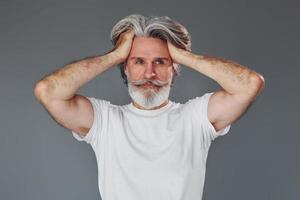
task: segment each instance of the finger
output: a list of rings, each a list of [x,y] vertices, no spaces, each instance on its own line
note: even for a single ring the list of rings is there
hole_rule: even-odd
[[[131,39],[132,38],[136,35],[135,34],[134,30],[131,30],[131,28],[128,34],[130,35]]]

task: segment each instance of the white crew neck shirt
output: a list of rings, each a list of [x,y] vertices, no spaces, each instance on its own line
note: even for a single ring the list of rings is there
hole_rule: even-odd
[[[212,141],[219,136],[224,135],[229,131],[231,124],[216,132],[207,115],[207,107],[209,98],[213,93],[206,93],[200,97],[196,97],[183,104],[174,102],[170,100],[165,106],[154,110],[143,110],[136,107],[131,103],[126,105],[121,106],[112,104],[108,101],[91,97],[87,97],[93,105],[94,115],[93,125],[85,137],[79,136],[76,132],[72,131],[72,135],[79,141],[84,141],[91,145],[96,156],[98,171],[98,186],[102,200],[201,200],[203,191],[208,151]]]

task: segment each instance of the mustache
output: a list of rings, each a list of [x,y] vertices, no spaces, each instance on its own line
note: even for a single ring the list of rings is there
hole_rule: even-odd
[[[143,80],[131,81],[131,83],[137,86],[143,85],[143,84],[147,83],[151,83],[157,86],[162,86],[167,84],[169,82],[167,81],[155,80],[141,79]]]

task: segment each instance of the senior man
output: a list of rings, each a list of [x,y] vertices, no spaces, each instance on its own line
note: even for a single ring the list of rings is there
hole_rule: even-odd
[[[186,28],[177,21],[166,16],[160,17],[147,17],[137,14],[133,14],[125,17],[114,26],[111,33],[111,38],[114,48],[106,54],[87,58],[70,63],[38,81],[35,87],[35,95],[57,123],[72,131],[72,135],[79,141],[84,141],[91,145],[97,158],[99,191],[103,200],[201,200],[202,196],[208,151],[212,141],[219,136],[224,135],[229,131],[231,124],[238,120],[246,111],[264,88],[264,79],[262,75],[239,64],[222,58],[195,54],[191,50],[191,38]],[[84,96],[76,93],[81,86],[115,65],[118,65],[132,101],[125,105],[113,105],[107,100]],[[174,102],[168,98],[174,79],[180,73],[180,64],[189,67],[213,79],[222,87],[219,91],[209,92],[189,100],[183,104]]]

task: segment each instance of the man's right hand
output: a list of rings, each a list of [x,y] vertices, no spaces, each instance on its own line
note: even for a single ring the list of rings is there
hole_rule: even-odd
[[[127,58],[130,52],[132,45],[133,40],[135,36],[135,35],[134,31],[130,29],[125,32],[124,32],[120,35],[116,44],[113,50],[112,51],[120,60],[121,63],[123,63]]]

